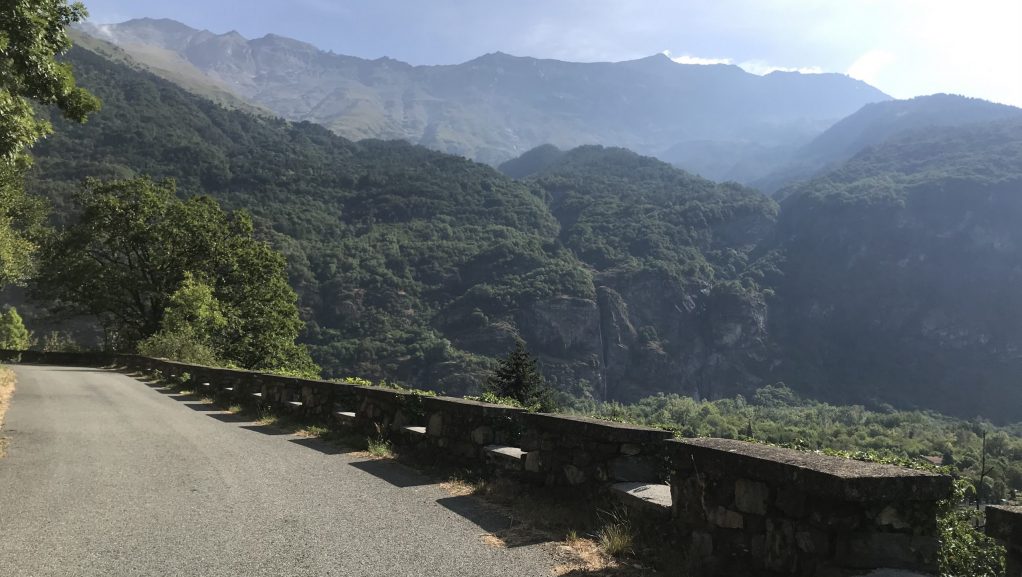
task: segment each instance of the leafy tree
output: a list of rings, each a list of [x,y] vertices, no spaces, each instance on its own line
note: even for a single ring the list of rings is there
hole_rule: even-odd
[[[555,409],[552,397],[552,391],[537,368],[536,360],[527,352],[523,341],[518,340],[513,350],[505,358],[500,359],[496,368],[485,384],[486,391],[498,397],[510,398],[516,400],[524,406],[546,411]]]
[[[70,120],[84,122],[88,114],[100,108],[98,100],[86,91],[76,86],[70,66],[55,59],[72,47],[66,29],[71,24],[84,19],[87,14],[81,3],[68,4],[65,0],[5,0],[0,3],[0,284],[22,281],[32,270],[32,256],[36,247],[31,237],[41,223],[43,214],[40,203],[24,194],[21,175],[30,163],[26,151],[34,143],[52,130],[49,121],[37,114],[33,104],[54,105]]]
[[[160,331],[140,342],[138,348],[140,353],[148,356],[170,358],[182,361],[213,366],[221,363],[217,355],[217,335],[222,334],[227,327],[227,319],[223,312],[222,305],[216,298],[210,285],[196,280],[190,272],[186,272],[180,288],[171,295],[169,305],[165,310]]]
[[[302,325],[295,303],[296,296],[286,280],[283,257],[253,235],[253,222],[245,212],[225,212],[209,197],[176,198],[174,181],[155,182],[147,178],[103,182],[89,179],[76,199],[81,214],[77,222],[52,238],[44,248],[43,259],[46,265],[33,287],[34,295],[54,300],[58,311],[95,316],[114,339],[107,345],[117,350],[133,350],[139,342],[164,329],[164,336],[192,331],[195,338],[213,349],[220,360],[246,368],[315,373],[316,368],[304,347],[294,344]]]
[[[24,324],[21,317],[15,308],[11,307],[0,313],[0,349],[9,350],[26,350],[30,347],[31,336]]]
[[[40,347],[43,352],[79,352],[83,349],[68,332],[54,330],[43,336],[42,342]]]
[[[85,90],[76,86],[70,65],[56,61],[56,57],[71,48],[71,42],[67,33],[67,26],[85,19],[87,12],[81,3],[68,4],[65,0],[4,0],[0,5],[0,113],[0,158],[9,163],[18,159],[31,144],[51,131],[49,122],[35,114],[31,101],[58,107],[67,118],[83,122],[88,114],[100,108],[98,100]]]
[[[10,164],[0,163],[0,286],[20,282],[29,277],[33,271],[35,264],[34,257],[37,246],[35,239],[41,231],[45,212],[45,204],[40,198],[26,195],[24,191],[22,173],[20,167]]]

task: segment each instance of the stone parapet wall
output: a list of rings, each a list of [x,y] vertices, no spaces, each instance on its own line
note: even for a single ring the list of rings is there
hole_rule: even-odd
[[[662,525],[665,542],[680,548],[695,574],[709,576],[838,576],[866,574],[877,568],[891,568],[936,573],[937,503],[951,494],[951,479],[945,476],[726,439],[672,440],[668,431],[567,415],[528,413],[522,409],[457,398],[426,396],[408,391],[201,366],[136,356],[99,353],[52,353],[0,351],[0,361],[79,366],[115,366],[182,379],[187,375],[187,387],[230,403],[269,409],[344,424],[368,436],[381,436],[450,461],[503,473],[510,470],[524,480],[550,485],[573,485],[591,495],[622,486],[636,494],[669,494],[670,503],[637,501],[659,512],[650,521]],[[1004,533],[1015,540],[1019,533]]]
[[[759,576],[786,575],[846,575],[882,567],[937,573],[938,502],[951,494],[951,479],[946,476],[887,465],[875,464],[733,440],[717,439],[693,439],[668,442],[673,471],[672,484],[673,516],[683,535],[688,536],[690,558],[708,575],[735,575],[752,570]]]
[[[575,416],[537,413],[523,415],[525,431],[521,440],[521,449],[527,453],[526,470],[541,475],[546,484],[565,484],[576,485],[613,482],[664,482],[669,476],[668,464],[664,456],[664,441],[674,436],[668,431]]]
[[[997,540],[1007,548],[1007,558],[1006,577],[1022,577],[1022,507],[1014,506],[987,506],[986,511],[986,534]]]
[[[524,409],[450,397],[421,397],[429,446],[462,459],[476,462],[485,460],[485,447],[496,445],[509,446],[519,442],[523,428],[522,417]]]

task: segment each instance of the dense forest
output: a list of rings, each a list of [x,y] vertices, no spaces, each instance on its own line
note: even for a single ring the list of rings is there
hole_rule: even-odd
[[[484,166],[399,142],[350,142],[312,124],[290,124],[226,110],[158,79],[80,49],[70,55],[81,83],[97,93],[106,108],[85,127],[65,125],[40,147],[33,188],[53,199],[58,219],[69,216],[68,199],[83,177],[124,177],[140,173],[176,179],[181,194],[208,193],[232,208],[247,208],[286,256],[307,324],[305,339],[327,376],[354,375],[392,379],[454,392],[474,391],[493,361],[522,336],[540,356],[549,379],[577,394],[635,398],[660,386],[688,394],[703,382],[703,395],[716,396],[727,392],[713,384],[717,376],[737,372],[746,385],[756,381],[744,367],[713,366],[716,342],[732,337],[715,333],[713,302],[727,305],[761,325],[762,298],[744,263],[745,253],[770,226],[777,206],[756,192],[733,185],[718,185],[626,151],[594,147],[577,149],[526,186]],[[654,320],[664,298],[680,301],[676,320],[666,326]],[[695,355],[680,369],[671,356],[690,351]],[[628,312],[632,300],[648,299],[652,308]]]
[[[354,374],[441,387],[453,392],[472,389],[492,362],[490,358],[455,347],[444,332],[470,332],[474,323],[500,326],[521,303],[553,296],[590,296],[593,289],[588,272],[556,241],[557,223],[534,192],[482,165],[399,142],[368,141],[355,144],[312,124],[291,124],[227,110],[187,93],[173,85],[78,48],[70,55],[80,82],[103,100],[105,109],[84,127],[58,123],[59,132],[36,148],[37,160],[30,188],[52,199],[58,222],[72,215],[69,200],[83,177],[125,177],[141,174],[176,179],[180,194],[209,194],[231,208],[246,208],[255,216],[258,229],[288,256],[290,281],[299,294],[307,327],[305,340],[327,375]],[[484,315],[472,302],[487,307]]]
[[[872,398],[904,407],[928,407],[969,417],[978,415],[1018,421],[1022,398],[1017,376],[1022,368],[1022,303],[1017,290],[1022,262],[1022,236],[1017,225],[1022,215],[1022,120],[918,130],[865,150],[839,169],[795,188],[783,203],[772,245],[784,254],[783,275],[775,285],[778,297],[771,312],[773,337],[783,344],[785,355],[775,374],[786,382],[800,384],[806,392],[845,402]]]
[[[284,252],[306,326],[303,338],[326,375],[384,378],[454,393],[475,392],[495,360],[524,338],[550,382],[578,397],[632,401],[660,392],[711,400],[746,393],[780,380],[806,395],[835,401],[933,408],[966,416],[1019,420],[1019,389],[1010,380],[1018,341],[1010,313],[1012,258],[1022,127],[1010,122],[913,131],[861,152],[836,171],[786,191],[781,205],[754,190],[730,183],[716,184],[625,150],[591,146],[565,151],[544,147],[502,167],[519,181],[477,163],[398,142],[348,141],[309,123],[293,124],[223,108],[172,84],[78,48],[70,56],[80,82],[103,100],[105,109],[84,126],[65,125],[37,147],[31,188],[53,200],[56,222],[66,222],[73,210],[68,201],[83,177],[172,176],[181,195],[210,194],[230,209],[245,208],[255,216],[256,233]]]

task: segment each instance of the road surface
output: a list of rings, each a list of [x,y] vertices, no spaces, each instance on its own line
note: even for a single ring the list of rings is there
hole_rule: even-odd
[[[553,561],[542,544],[498,549],[482,543],[480,536],[506,527],[508,520],[488,510],[469,497],[453,497],[412,470],[392,462],[361,459],[314,441],[277,433],[109,370],[40,366],[16,366],[18,382],[3,434],[10,439],[7,456],[0,460],[0,577],[75,577],[164,576],[168,577],[485,576],[550,576]]]

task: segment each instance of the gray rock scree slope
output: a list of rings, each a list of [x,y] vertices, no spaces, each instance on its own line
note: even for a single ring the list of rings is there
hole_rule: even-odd
[[[389,462],[364,462],[344,454],[331,454],[291,435],[281,435],[236,421],[201,404],[182,402],[126,376],[107,370],[19,365],[17,387],[4,431],[11,440],[8,456],[0,461],[0,577],[108,577],[131,576],[203,577],[450,576],[550,576],[551,559],[541,545],[497,550],[482,544],[479,537],[504,522],[464,498],[452,497],[409,469]]]

